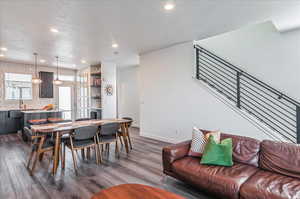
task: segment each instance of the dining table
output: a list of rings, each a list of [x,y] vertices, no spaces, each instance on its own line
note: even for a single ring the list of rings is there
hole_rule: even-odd
[[[51,123],[36,125],[32,125],[30,126],[33,133],[38,134],[46,134],[53,133],[55,138],[54,142],[54,157],[52,170],[52,174],[55,175],[57,171],[59,163],[59,154],[61,142],[61,136],[64,134],[69,133],[76,129],[77,128],[94,125],[100,126],[105,124],[112,123],[119,123],[121,128],[121,135],[122,135],[125,147],[126,153],[129,153],[129,146],[127,137],[128,133],[128,123],[132,121],[131,120],[121,119],[90,119],[92,120],[77,121],[58,123]]]

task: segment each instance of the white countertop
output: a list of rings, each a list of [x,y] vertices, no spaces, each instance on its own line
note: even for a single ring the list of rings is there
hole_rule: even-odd
[[[93,110],[102,110],[102,108],[90,108],[91,110],[95,109]]]
[[[15,108],[6,108],[2,107],[4,108],[0,108],[0,111],[12,111],[16,110],[16,111],[21,109]]]
[[[56,109],[54,110],[21,110],[22,113],[49,113],[58,112],[62,112],[65,110]]]

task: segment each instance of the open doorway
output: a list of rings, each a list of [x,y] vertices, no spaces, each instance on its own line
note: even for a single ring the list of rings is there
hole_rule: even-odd
[[[72,104],[73,94],[72,90],[73,90],[71,86],[59,86],[58,89],[58,98],[59,100],[58,102],[59,110],[60,108],[63,112],[63,119],[67,120],[71,120],[73,115],[73,109]]]

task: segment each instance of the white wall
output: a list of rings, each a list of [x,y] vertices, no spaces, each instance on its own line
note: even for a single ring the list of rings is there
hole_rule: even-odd
[[[194,67],[194,52],[192,43],[185,43],[168,48],[152,52],[148,54],[141,55],[140,66],[140,119],[141,135],[167,141],[174,142],[190,139],[193,126],[205,129],[218,130],[234,134],[244,135],[261,139],[268,138],[264,135],[250,123],[210,94],[207,90],[203,89],[200,82],[192,78]]]
[[[102,67],[102,74],[103,78],[102,89],[102,109],[103,107],[102,113],[102,117],[105,118],[116,118],[117,116],[117,111],[116,107],[117,105],[116,101],[117,101],[116,95],[117,97],[116,90],[116,64],[112,62],[103,62],[101,63]],[[113,89],[113,95],[110,96],[106,94],[105,89],[107,85],[112,85]]]
[[[249,26],[238,30],[213,37],[203,40],[197,42],[203,47],[245,70],[275,88],[300,101],[300,94],[299,90],[300,80],[299,76],[300,74],[300,31],[296,30],[292,32],[280,33],[277,30],[271,22],[265,22],[265,23]]]
[[[130,66],[128,67],[119,67],[117,70],[117,81],[118,87],[117,85],[118,93],[118,117],[130,117],[134,119],[133,126],[138,127],[139,127],[139,85],[138,76],[139,66]]]

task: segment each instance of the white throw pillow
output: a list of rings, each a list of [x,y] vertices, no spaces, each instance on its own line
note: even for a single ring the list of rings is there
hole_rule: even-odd
[[[205,146],[207,142],[207,139],[206,139],[204,134],[203,133],[199,128],[194,127],[193,130],[192,136],[192,140],[190,150],[188,154],[189,156],[200,157],[201,157],[203,152],[204,152]]]

